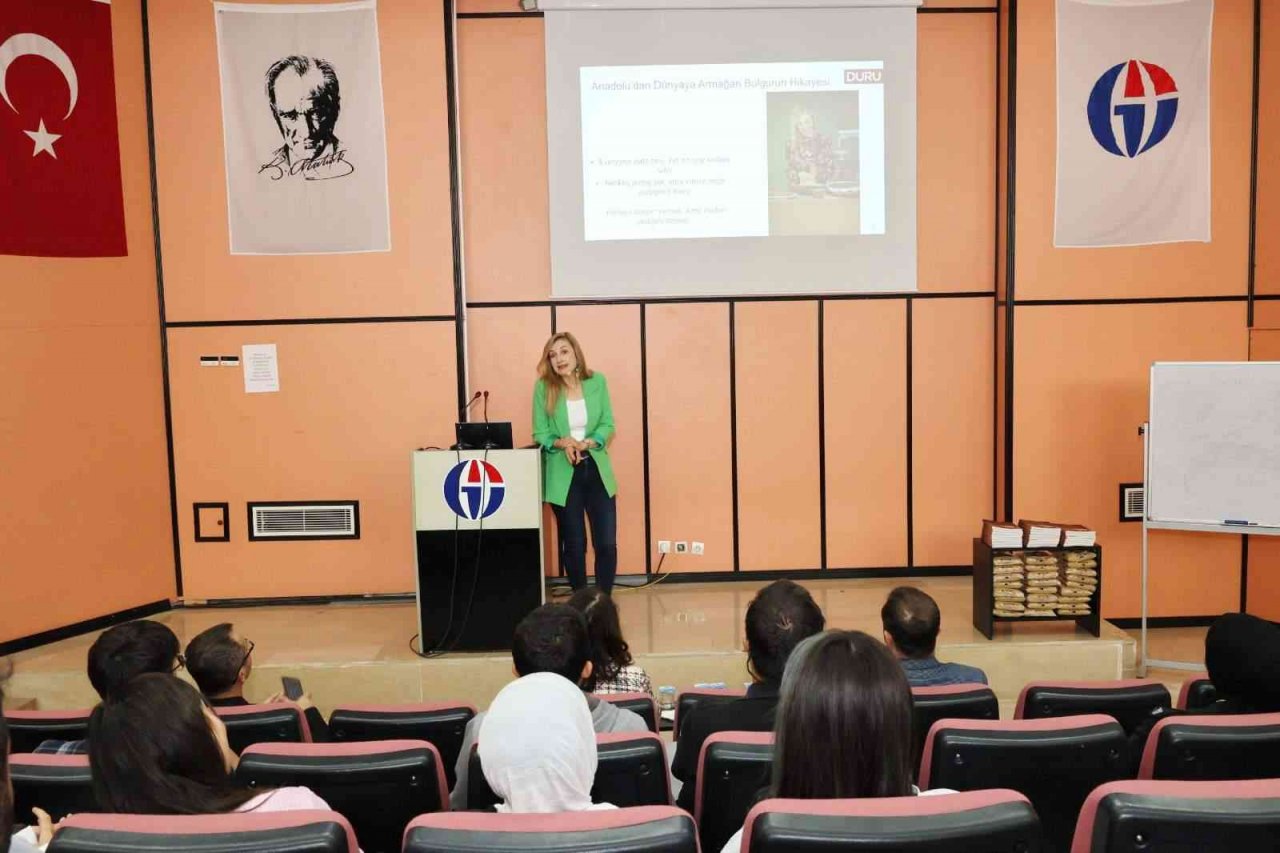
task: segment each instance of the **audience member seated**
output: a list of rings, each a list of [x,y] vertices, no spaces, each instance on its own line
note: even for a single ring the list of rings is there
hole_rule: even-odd
[[[806,640],[797,647],[786,665],[777,712],[772,782],[762,798],[831,799],[901,797],[920,793],[912,783],[912,695],[903,671],[885,646],[863,632],[831,630]],[[725,845],[721,853],[737,853],[742,841],[741,829]],[[942,789],[926,793],[950,793]]]
[[[578,590],[567,603],[583,614],[587,621],[589,640],[591,647],[592,674],[583,684],[583,690],[598,694],[631,693],[653,693],[650,677],[643,669],[635,664],[621,630],[618,610],[611,596],[595,587]]]
[[[594,727],[586,696],[576,685],[557,674],[544,672],[529,674],[507,685],[496,695],[480,727],[478,749],[485,780],[502,801],[496,808],[501,813],[550,813],[615,808],[609,804],[592,804],[590,793],[594,780],[598,759]]]
[[[89,754],[95,794],[103,812],[138,814],[208,814],[234,812],[273,812],[330,808],[326,802],[307,788],[253,789],[236,783],[233,773],[240,760],[228,745],[225,726],[192,686],[171,675],[147,674],[138,677],[95,709],[90,721]]]
[[[244,697],[244,686],[252,671],[254,642],[238,635],[231,623],[221,623],[201,632],[189,642],[186,648],[186,667],[204,696],[213,707],[232,707],[253,704]],[[296,700],[290,700],[281,693],[276,693],[264,700],[264,704],[292,701],[304,710],[313,743],[330,741],[328,725],[308,694],[304,694]]]
[[[183,667],[184,661],[180,651],[178,638],[170,628],[156,621],[138,620],[113,627],[102,633],[91,646],[87,658],[87,672],[90,683],[102,699],[109,699],[134,678],[145,673],[172,673]],[[86,754],[89,747],[84,740],[70,741],[48,740],[38,745],[34,752],[45,754]]]
[[[791,581],[778,580],[761,589],[747,608],[745,622],[748,668],[753,680],[744,698],[695,710],[683,719],[672,767],[672,775],[683,783],[676,804],[692,813],[694,809],[696,771],[703,743],[711,734],[721,731],[772,731],[784,667],[791,652],[803,639],[823,631],[826,623],[822,612],[805,588]]]
[[[52,836],[52,823],[48,814],[36,808],[37,827],[30,827],[16,834],[12,833],[16,817],[13,812],[13,791],[9,775],[9,746],[8,729],[3,712],[4,693],[3,682],[8,678],[8,665],[0,666],[0,850],[6,849],[11,853],[38,853],[48,844]]]
[[[521,679],[537,673],[551,673],[579,686],[589,679],[593,669],[586,621],[580,612],[566,604],[547,604],[535,609],[518,624],[514,635],[512,652],[515,675]],[[594,733],[629,732],[647,732],[648,728],[640,716],[592,696],[585,696]],[[468,722],[455,769],[456,780],[450,799],[452,810],[466,810],[470,756],[487,715],[483,711]],[[531,732],[544,736],[550,724],[548,710],[535,705],[524,708],[522,719]],[[501,795],[497,787],[490,782],[490,786]],[[489,779],[487,766],[484,775]]]
[[[899,660],[911,687],[923,687],[965,683],[987,683],[987,677],[981,669],[963,664],[939,662],[934,655],[940,628],[940,611],[934,598],[914,587],[900,586],[891,591],[881,611],[884,642]]]

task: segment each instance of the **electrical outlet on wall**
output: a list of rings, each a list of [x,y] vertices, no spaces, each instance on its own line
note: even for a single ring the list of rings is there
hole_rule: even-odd
[[[667,554],[671,552],[671,540],[659,540],[657,544],[657,549],[659,554]]]
[[[704,542],[694,541],[691,544],[691,553],[696,556],[704,556],[705,548]]]
[[[688,543],[685,541],[678,541],[674,543],[675,545],[675,554],[686,554],[688,551]]]

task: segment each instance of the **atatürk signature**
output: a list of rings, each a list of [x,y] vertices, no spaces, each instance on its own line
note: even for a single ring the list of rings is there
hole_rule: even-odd
[[[313,158],[290,163],[288,148],[282,148],[275,153],[272,160],[259,168],[259,175],[264,173],[273,181],[278,181],[288,177],[300,177],[304,180],[311,181],[331,180],[348,176],[355,171],[354,165],[346,160],[346,148]]]

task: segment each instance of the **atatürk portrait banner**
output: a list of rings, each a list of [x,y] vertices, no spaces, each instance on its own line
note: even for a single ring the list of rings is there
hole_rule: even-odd
[[[389,251],[390,243],[386,150],[376,7],[374,0],[314,5],[214,3],[219,51],[231,254],[309,254]]]

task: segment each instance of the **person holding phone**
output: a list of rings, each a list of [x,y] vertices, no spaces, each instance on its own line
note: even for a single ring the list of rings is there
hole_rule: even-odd
[[[616,482],[607,447],[615,431],[608,387],[604,375],[589,368],[577,339],[569,332],[557,332],[545,344],[532,397],[533,440],[543,449],[543,478],[544,500],[550,503],[557,520],[557,531],[562,564],[574,591],[586,588],[586,520],[590,522],[595,558],[595,581],[601,592],[611,593],[617,569],[616,518]]]

